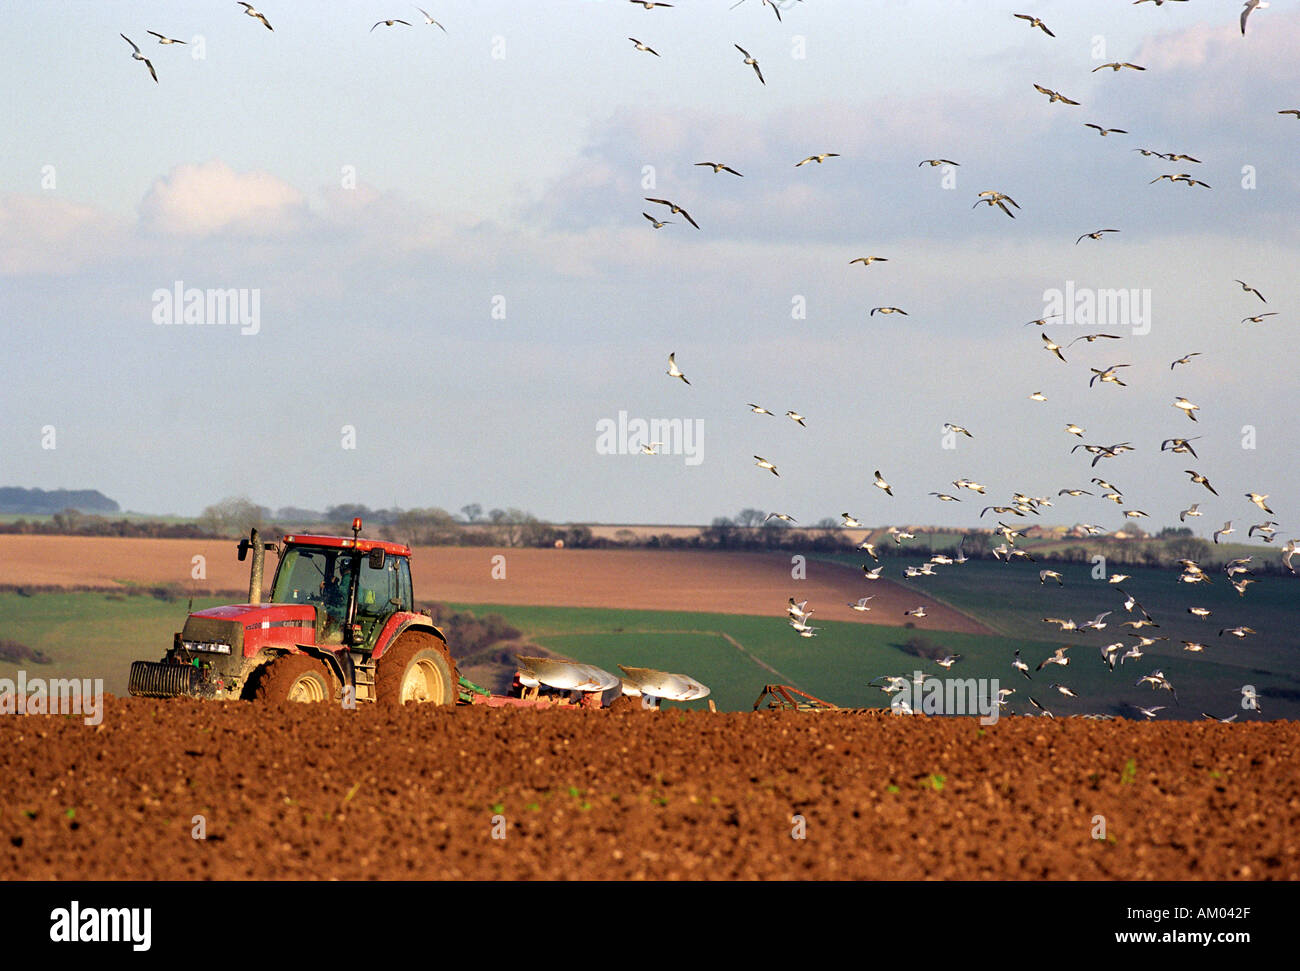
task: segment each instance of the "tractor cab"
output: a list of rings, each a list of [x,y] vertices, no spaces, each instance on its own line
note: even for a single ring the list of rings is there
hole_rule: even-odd
[[[345,645],[356,651],[371,652],[388,619],[395,613],[414,611],[408,547],[380,541],[309,535],[286,535],[268,602],[282,604],[304,604],[314,607],[316,615],[316,644],[330,648]]]

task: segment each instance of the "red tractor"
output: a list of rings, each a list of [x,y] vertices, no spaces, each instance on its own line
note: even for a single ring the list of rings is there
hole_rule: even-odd
[[[361,521],[353,520],[353,538],[311,535],[286,535],[280,545],[261,543],[256,533],[239,543],[239,560],[253,554],[248,602],[193,612],[161,662],[135,661],[130,668],[129,691],[132,696],[282,701],[370,701],[398,705],[409,701],[454,706],[460,698],[460,680],[445,639],[428,614],[415,611],[409,563],[411,552],[406,545],[359,538]],[[279,559],[268,602],[261,602],[264,550],[275,550]]]

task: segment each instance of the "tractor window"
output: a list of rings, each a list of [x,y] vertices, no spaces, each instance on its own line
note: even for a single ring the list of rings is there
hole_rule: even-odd
[[[415,611],[411,579],[408,560],[401,558],[398,562],[398,596],[401,601],[401,609],[408,611]]]
[[[277,571],[271,601],[278,603],[306,603],[319,601],[326,578],[332,576],[334,554],[304,549],[290,549],[281,560]]]
[[[366,558],[361,558],[361,570],[357,595],[357,612],[360,617],[375,617],[389,614],[395,609],[389,600],[402,598],[398,575],[399,562],[404,565],[405,560],[390,555],[385,558],[384,566],[378,570],[372,570]]]

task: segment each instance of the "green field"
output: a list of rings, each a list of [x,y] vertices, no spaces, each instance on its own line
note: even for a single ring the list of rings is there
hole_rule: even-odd
[[[821,605],[816,638],[799,638],[782,619],[718,614],[452,603],[451,609],[500,614],[530,640],[558,654],[618,672],[617,664],[652,667],[688,674],[709,685],[720,710],[749,710],[765,683],[786,683],[846,707],[883,706],[888,697],[866,682],[884,675],[945,675],[938,666],[904,651],[906,640],[921,636],[931,648],[961,655],[950,677],[993,679],[1016,690],[1011,711],[1025,712],[1029,693],[1058,714],[1132,714],[1131,704],[1170,706],[1161,716],[1197,718],[1202,710],[1225,716],[1239,710],[1241,684],[1258,687],[1265,717],[1300,718],[1300,652],[1288,638],[1285,625],[1296,613],[1287,600],[1292,581],[1271,576],[1250,589],[1243,603],[1220,582],[1195,588],[1195,600],[1216,610],[1210,621],[1176,618],[1158,631],[1176,638],[1111,673],[1101,660],[1099,646],[1122,639],[1114,626],[1089,634],[1057,636],[1039,618],[1052,615],[1082,619],[1112,608],[1111,624],[1125,618],[1112,588],[1088,579],[1083,567],[1064,568],[1067,587],[1039,587],[1035,565],[971,562],[915,587],[969,613],[1002,632],[988,637],[863,624],[835,619],[835,605]],[[186,602],[100,593],[0,594],[0,638],[43,651],[54,663],[21,665],[30,676],[104,678],[106,691],[124,693],[131,660],[160,658],[184,620]],[[1136,572],[1127,586],[1162,623],[1188,596],[1166,571]],[[1049,667],[1028,681],[1009,666],[1017,647],[1032,668],[1062,644],[1073,644],[1069,667]],[[1175,709],[1169,694],[1134,684],[1139,676],[1160,667],[1178,689],[1180,705]],[[1247,622],[1262,633],[1243,642],[1215,636],[1220,626]],[[1210,648],[1199,656],[1184,652],[1176,639],[1193,629]],[[1048,686],[1057,680],[1080,694],[1078,701],[1062,697]],[[0,677],[13,678],[20,665],[0,660]],[[196,610],[214,601],[194,602]]]

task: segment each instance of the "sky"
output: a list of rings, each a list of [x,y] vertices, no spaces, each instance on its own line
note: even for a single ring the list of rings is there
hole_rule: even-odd
[[[265,1],[270,31],[232,2],[34,4],[0,40],[6,146],[0,157],[0,317],[8,333],[0,408],[0,485],[99,489],[132,511],[189,515],[233,494],[270,506],[517,507],[554,522],[705,523],[749,506],[811,522],[846,511],[866,523],[992,524],[980,509],[1019,493],[1053,499],[1043,521],[1121,527],[1130,508],[1154,531],[1199,501],[1198,535],[1277,518],[1284,538],[1300,499],[1292,407],[1300,346],[1300,118],[1277,112],[1300,107],[1300,0],[1274,0],[1240,28],[1238,2],[977,2],[780,0],[781,21],[761,0],[685,0],[651,11],[624,0],[424,3],[444,32],[407,3]],[[655,456],[618,430],[622,421],[681,420]],[[1135,450],[1096,463],[1078,445],[1123,443]],[[978,200],[987,189],[1011,196],[1014,218]],[[1193,437],[1197,458],[1160,449],[1173,436]],[[223,322],[224,295],[243,301],[245,321]],[[1123,505],[1101,500],[1093,475],[1121,488]],[[119,33],[137,43],[159,76],[156,84]],[[1125,386],[1088,380],[1113,364]],[[952,487],[963,476],[986,486],[984,497]],[[700,229],[645,196],[677,202]],[[1145,156],[1136,149],[1192,155],[1197,163]],[[1181,395],[1199,406],[1194,423],[1172,403]],[[1207,475],[1218,496],[1189,480],[1187,468]],[[1052,104],[1035,83],[1081,103]],[[1039,15],[1055,38],[1012,15]],[[1272,518],[1244,498],[1266,492]],[[1185,172],[1203,185],[1151,179]],[[689,384],[667,374],[670,351]],[[149,29],[188,43],[160,46]],[[743,177],[694,164],[725,162]],[[757,58],[763,84],[735,45]],[[878,469],[895,495],[872,487]]]

